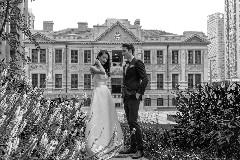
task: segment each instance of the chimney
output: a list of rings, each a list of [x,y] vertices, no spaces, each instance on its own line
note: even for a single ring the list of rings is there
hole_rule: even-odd
[[[134,23],[135,26],[140,26],[140,19],[136,19]]]
[[[43,21],[43,30],[46,31],[53,31],[53,25],[54,25],[53,21]]]
[[[88,25],[88,23],[86,22],[78,22],[78,30],[81,31],[87,31]]]

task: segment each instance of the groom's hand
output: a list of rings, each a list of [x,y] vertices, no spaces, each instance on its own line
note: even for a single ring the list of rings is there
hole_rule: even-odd
[[[136,92],[136,96],[137,100],[138,100],[141,94],[137,93]]]

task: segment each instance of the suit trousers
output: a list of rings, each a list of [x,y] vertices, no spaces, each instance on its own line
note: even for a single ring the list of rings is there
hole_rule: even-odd
[[[140,102],[140,100],[137,100],[135,94],[130,96],[125,96],[124,99],[124,108],[126,116],[130,130],[130,132],[132,132],[134,127],[136,129],[135,134],[134,134],[130,137],[131,143],[131,144],[130,148],[132,149],[143,150],[143,142],[141,129],[137,121],[139,115],[138,114]]]

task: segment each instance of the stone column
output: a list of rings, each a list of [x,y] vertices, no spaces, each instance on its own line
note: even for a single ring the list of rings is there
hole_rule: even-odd
[[[48,59],[47,64],[48,62],[48,70],[47,75],[48,77],[50,73],[50,76],[47,82],[46,88],[47,86],[48,93],[52,93],[53,77],[53,72],[54,74],[53,67],[53,48],[48,48],[47,51]]]
[[[180,80],[180,89],[185,89],[187,88],[186,77],[186,50],[180,50],[180,61],[181,73],[180,77],[181,75]]]

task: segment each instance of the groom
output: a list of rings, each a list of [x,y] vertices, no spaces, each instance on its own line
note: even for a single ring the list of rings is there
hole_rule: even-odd
[[[140,60],[136,59],[134,56],[134,52],[135,50],[133,45],[131,44],[123,44],[122,47],[122,53],[125,59],[127,59],[126,65],[124,65],[123,70],[124,71],[123,76],[123,92],[122,90],[123,98],[124,108],[127,119],[129,125],[130,131],[134,131],[133,130],[134,127],[136,129],[135,133],[131,137],[131,143],[130,148],[128,148],[118,153],[123,154],[128,154],[135,153],[135,155],[131,158],[136,159],[143,157],[143,142],[141,130],[139,125],[137,121],[138,117],[138,113],[140,101],[142,100],[142,96],[148,83],[148,80],[146,72],[144,63]]]

